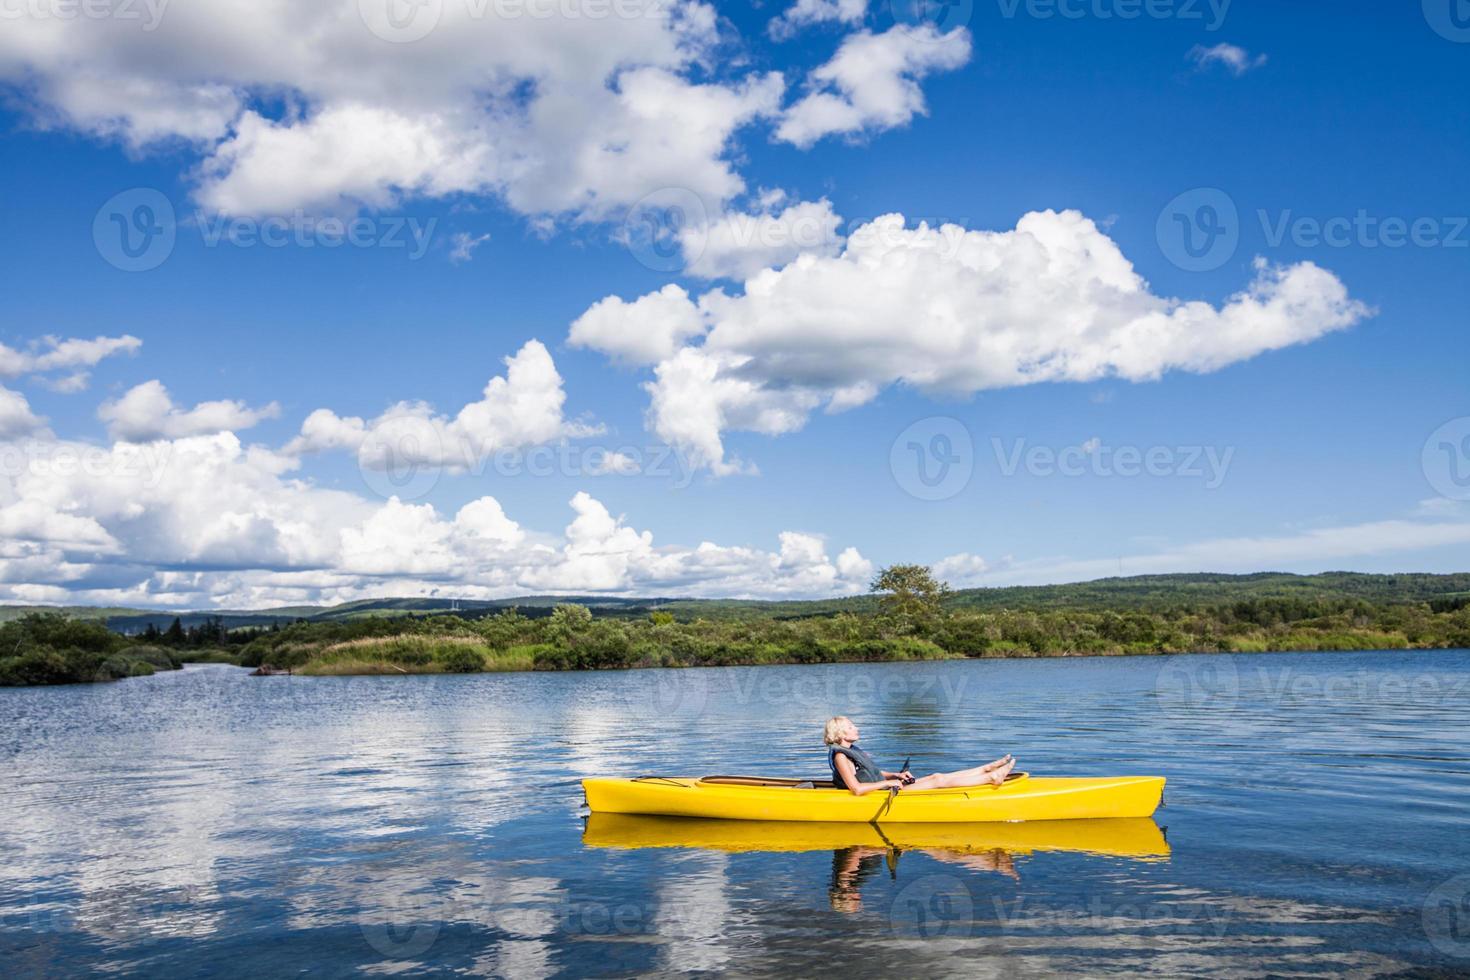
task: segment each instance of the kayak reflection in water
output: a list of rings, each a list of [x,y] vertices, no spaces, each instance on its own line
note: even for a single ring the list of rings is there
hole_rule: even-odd
[[[890,772],[880,769],[870,755],[856,745],[859,735],[858,727],[846,716],[835,716],[825,723],[824,740],[829,749],[829,764],[832,770],[834,784],[860,796],[876,790],[904,789],[919,790],[1002,784],[1016,764],[1014,758],[1009,755],[988,764],[963,770],[928,775],[917,779],[909,772]]]
[[[857,845],[834,850],[829,895],[830,909],[843,913],[859,912],[862,908],[861,887],[887,864],[890,875],[896,879],[898,858],[904,852],[898,848]],[[932,859],[966,868],[972,871],[998,873],[1019,881],[1020,876],[1016,869],[1012,854],[1004,848],[997,847],[974,852],[936,848],[922,848],[917,851]]]

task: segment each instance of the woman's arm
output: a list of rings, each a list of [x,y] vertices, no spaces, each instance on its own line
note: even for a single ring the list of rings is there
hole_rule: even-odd
[[[903,784],[899,779],[888,778],[880,782],[863,783],[858,781],[854,764],[845,755],[837,754],[835,763],[842,782],[854,794],[860,796],[876,790],[885,790],[891,788],[901,788]],[[884,772],[885,777],[890,775]]]

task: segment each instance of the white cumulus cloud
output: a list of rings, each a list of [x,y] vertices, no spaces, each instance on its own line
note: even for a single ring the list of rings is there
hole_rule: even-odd
[[[0,440],[17,438],[34,435],[44,431],[45,423],[43,419],[34,414],[28,400],[20,393],[0,386]]]
[[[1189,51],[1188,58],[1195,63],[1197,69],[1202,71],[1213,65],[1220,65],[1238,78],[1253,69],[1265,65],[1268,59],[1267,55],[1263,54],[1252,55],[1241,47],[1228,43],[1221,43],[1210,47],[1196,45]]]
[[[726,458],[721,434],[734,429],[775,435],[799,429],[818,406],[834,412],[865,403],[890,384],[904,384],[935,394],[958,395],[1041,382],[1156,379],[1170,371],[1208,372],[1353,325],[1372,313],[1333,274],[1310,262],[1275,267],[1258,259],[1253,281],[1219,305],[1156,295],[1110,238],[1078,211],[1027,213],[1011,231],[992,232],[923,224],[909,228],[901,215],[885,215],[853,231],[839,256],[803,255],[781,268],[750,276],[741,295],[714,289],[696,298],[675,295],[669,301],[682,335],[697,339],[656,363],[650,383],[649,427],[715,473],[747,470],[749,464]],[[633,336],[640,302],[602,303],[599,337]]]
[[[647,294],[629,303],[616,296],[609,296],[597,302],[572,323],[568,340],[574,346],[597,349],[625,363],[652,364],[671,356],[691,337],[703,333],[704,322],[686,290],[672,282],[657,292]]]
[[[867,0],[797,0],[768,24],[768,33],[777,40],[788,40],[804,27],[825,23],[838,23],[846,25],[861,24],[866,13]]]
[[[307,4],[261,3],[254,0],[192,0],[170,4],[153,30],[128,17],[8,17],[0,34],[0,81],[39,123],[121,141],[135,151],[183,150],[195,159],[196,197],[207,209],[244,216],[385,207],[414,195],[492,194],[526,215],[602,219],[659,188],[678,185],[716,203],[743,191],[731,141],[738,129],[779,112],[785,87],[782,73],[729,70],[710,78],[721,33],[714,8],[697,0],[654,0],[576,16],[543,16],[546,5],[510,6],[458,0],[393,9],[423,19],[423,37],[394,44],[398,28],[385,14],[389,0],[320,0]]]
[[[118,337],[100,336],[92,339],[74,338],[43,337],[21,350],[0,343],[0,377],[14,378],[24,375],[93,367],[107,357],[120,353],[135,353],[141,346],[141,341],[136,337],[125,335]]]
[[[279,416],[279,407],[275,402],[254,409],[237,400],[218,400],[203,402],[190,409],[181,408],[175,404],[164,385],[156,379],[135,386],[118,399],[105,402],[98,408],[98,417],[107,424],[110,436],[115,440],[135,442],[177,438],[250,428],[262,420]]]
[[[685,272],[690,276],[742,280],[766,268],[783,266],[802,254],[834,255],[841,247],[842,239],[839,229],[842,219],[825,198],[815,202],[799,201],[778,210],[774,207],[752,213],[736,211],[726,212],[707,226],[686,228],[681,236],[682,251],[686,259]]]
[[[958,69],[970,59],[971,47],[969,32],[961,27],[942,35],[929,24],[917,29],[896,26],[879,35],[864,30],[848,36],[832,59],[812,71],[807,82],[812,90],[784,112],[775,137],[804,148],[831,134],[854,136],[905,126],[914,116],[927,111],[919,81],[931,72]]]
[[[560,535],[529,530],[507,515],[495,497],[480,496],[447,515],[434,506],[319,487],[295,474],[299,460],[261,447],[247,447],[231,432],[145,443],[121,442],[105,447],[41,438],[5,447],[7,458],[25,459],[30,465],[0,469],[0,598],[7,601],[241,607],[300,602],[331,602],[385,595],[490,598],[537,592],[733,596],[813,596],[864,591],[872,566],[852,547],[832,561],[818,536],[783,532],[774,551],[701,543],[696,546],[656,545],[651,532],[636,529],[585,491],[569,500],[573,518]]]
[[[362,465],[382,469],[401,464],[442,466],[457,470],[470,469],[497,451],[592,435],[599,431],[596,427],[564,418],[563,409],[566,396],[560,376],[548,351],[539,341],[530,340],[515,354],[505,358],[506,375],[489,379],[480,400],[463,406],[453,418],[439,414],[423,402],[399,402],[372,421],[353,416],[343,417],[326,408],[313,411],[303,423],[299,435],[283,449],[289,456],[340,449],[357,454]]]

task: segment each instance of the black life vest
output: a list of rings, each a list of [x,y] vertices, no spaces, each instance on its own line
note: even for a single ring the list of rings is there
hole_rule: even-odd
[[[884,780],[880,767],[870,755],[855,744],[849,747],[837,745],[829,746],[829,765],[832,771],[834,784],[839,788],[845,788],[846,784],[837,768],[835,760],[838,754],[844,755],[853,763],[857,780],[862,783],[880,782]]]

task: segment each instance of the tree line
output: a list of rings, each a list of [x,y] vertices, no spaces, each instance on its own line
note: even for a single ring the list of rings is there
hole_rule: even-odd
[[[793,617],[683,618],[657,608],[638,619],[597,615],[586,606],[568,603],[532,616],[513,608],[475,620],[449,614],[314,621],[231,629],[216,617],[185,628],[177,617],[170,626],[129,637],[54,613],[31,614],[0,626],[0,684],[35,684],[120,679],[203,659],[318,674],[473,672],[492,670],[548,670],[970,658],[1286,650],[1360,650],[1450,647],[1470,648],[1470,605],[1453,597],[1413,602],[1379,602],[1355,596],[1262,596],[1203,605],[1196,599],[1165,608],[970,608],[953,602],[949,588],[922,565],[897,565],[881,570],[872,583],[872,601],[859,612],[842,611]]]

